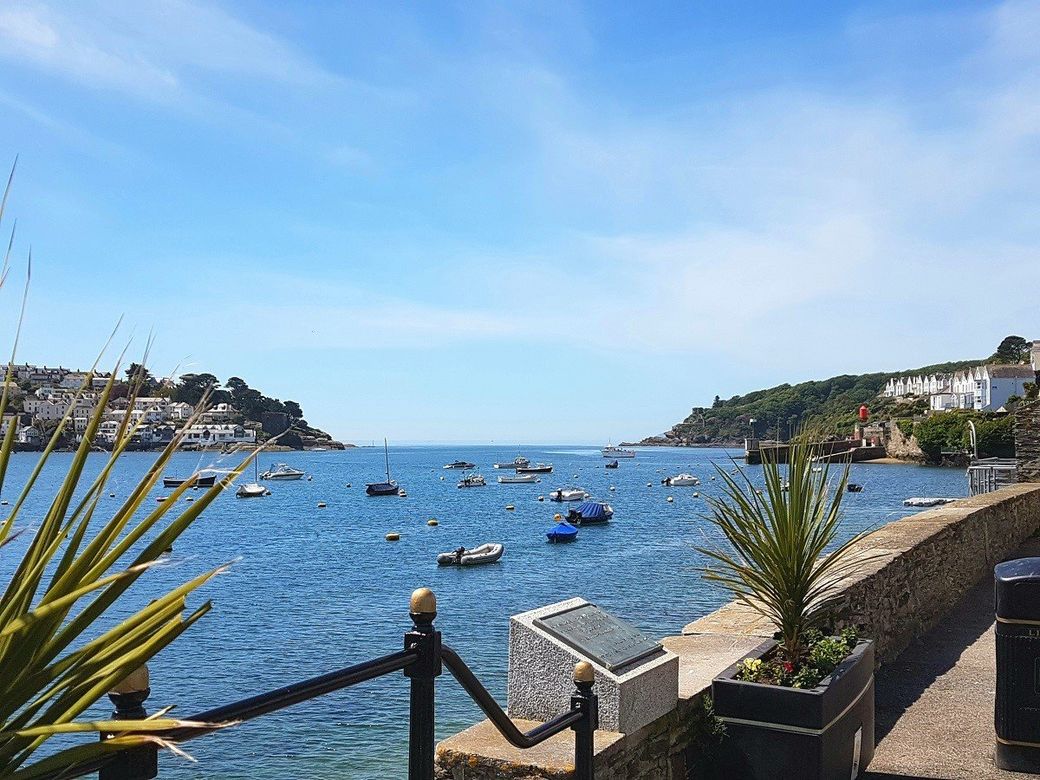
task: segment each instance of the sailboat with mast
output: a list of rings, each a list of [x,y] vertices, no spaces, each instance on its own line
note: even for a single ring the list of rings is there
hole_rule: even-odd
[[[366,493],[370,496],[377,496],[398,495],[401,489],[397,482],[392,479],[390,474],[387,441],[384,437],[384,451],[386,471],[386,482],[370,483],[366,484]]]
[[[258,461],[254,455],[254,483],[240,485],[236,491],[237,498],[249,498],[262,497],[270,494],[270,491],[264,486],[259,484],[258,467]]]

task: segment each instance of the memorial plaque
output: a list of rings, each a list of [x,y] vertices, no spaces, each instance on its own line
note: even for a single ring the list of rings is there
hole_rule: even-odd
[[[657,652],[663,648],[660,643],[645,636],[634,626],[610,615],[594,605],[586,603],[558,613],[533,620],[534,624],[561,641],[611,671]]]

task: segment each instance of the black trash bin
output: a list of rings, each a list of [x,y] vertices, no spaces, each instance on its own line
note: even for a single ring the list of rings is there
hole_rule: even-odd
[[[1007,770],[1040,774],[1040,558],[1032,557],[1003,562],[995,567],[996,667],[995,726],[997,740],[995,758],[997,766]]]

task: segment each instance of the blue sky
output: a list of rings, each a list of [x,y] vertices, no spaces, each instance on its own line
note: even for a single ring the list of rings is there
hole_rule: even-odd
[[[0,160],[21,156],[9,216],[18,218],[18,273],[31,243],[34,261],[30,310],[20,356],[41,362],[87,365],[121,313],[134,350],[154,330],[153,368],[240,376],[270,394],[300,401],[310,421],[347,440],[600,442],[660,433],[698,404],[776,383],[985,355],[1009,332],[1040,338],[1036,303],[1040,279],[1040,3],[516,3],[49,2],[6,0],[0,7]],[[4,333],[18,305],[13,284],[3,295]]]

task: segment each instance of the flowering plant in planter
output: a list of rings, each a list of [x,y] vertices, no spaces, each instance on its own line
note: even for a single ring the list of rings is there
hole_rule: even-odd
[[[858,552],[856,546],[866,532],[840,542],[841,503],[848,485],[848,464],[831,480],[831,467],[807,444],[791,445],[786,469],[774,460],[763,463],[764,488],[758,489],[744,470],[735,478],[721,468],[722,496],[709,500],[709,518],[729,544],[701,551],[711,559],[704,576],[729,588],[735,599],[764,616],[778,628],[774,642],[764,643],[749,657],[718,674],[712,681],[714,712],[727,731],[718,751],[719,776],[761,780],[843,780],[860,778],[874,753],[874,645],[849,629],[836,636],[826,636],[844,578],[875,556]]]
[[[804,688],[813,687],[852,651],[857,641],[853,632],[837,637],[824,637],[820,630],[829,623],[843,579],[872,558],[858,553],[854,546],[870,532],[865,530],[839,543],[841,503],[848,486],[849,465],[845,464],[833,480],[831,464],[815,457],[818,453],[810,444],[791,444],[786,468],[774,459],[763,461],[764,488],[758,489],[744,470],[736,477],[716,466],[723,487],[721,496],[708,499],[709,513],[706,518],[722,533],[730,548],[698,548],[711,559],[703,576],[726,587],[736,599],[766,617],[777,627],[778,646],[771,659],[747,659],[738,679]]]
[[[817,630],[810,630],[804,635],[805,652],[797,670],[793,662],[777,657],[765,658],[747,658],[742,661],[735,678],[741,681],[770,684],[807,689],[814,688],[838,666],[854,649],[858,641],[858,632],[853,628],[847,628],[837,636],[826,636]]]

